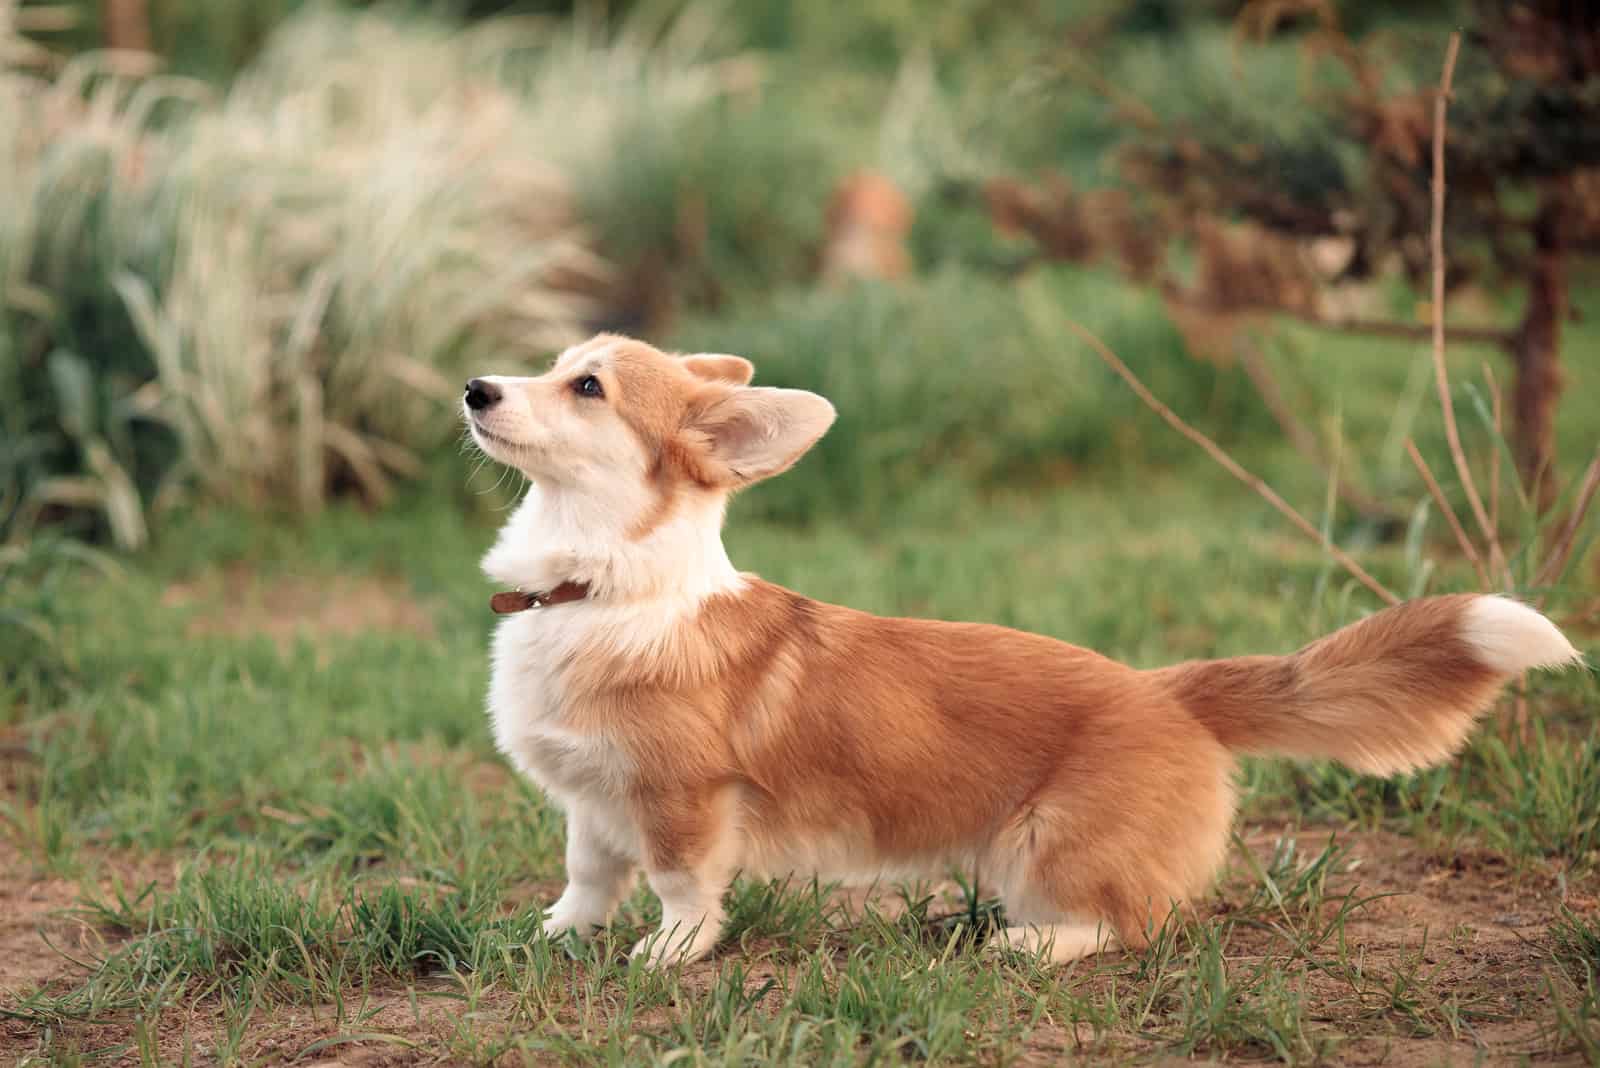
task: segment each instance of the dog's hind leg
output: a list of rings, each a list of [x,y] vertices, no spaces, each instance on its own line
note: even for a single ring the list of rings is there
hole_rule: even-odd
[[[1038,956],[1051,963],[1065,963],[1119,947],[1117,938],[1106,925],[1082,923],[1052,923],[1054,924],[1008,926],[999,933],[1003,945],[1014,950]]]

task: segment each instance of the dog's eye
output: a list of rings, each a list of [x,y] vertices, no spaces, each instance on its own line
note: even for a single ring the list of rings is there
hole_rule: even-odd
[[[574,381],[573,386],[574,391],[582,396],[596,398],[603,397],[604,393],[601,382],[593,375],[587,375]]]

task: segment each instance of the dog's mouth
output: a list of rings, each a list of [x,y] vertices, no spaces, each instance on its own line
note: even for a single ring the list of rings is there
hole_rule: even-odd
[[[469,426],[472,433],[482,443],[487,443],[512,452],[519,450],[522,446],[518,443],[486,429],[475,415],[469,420]]]

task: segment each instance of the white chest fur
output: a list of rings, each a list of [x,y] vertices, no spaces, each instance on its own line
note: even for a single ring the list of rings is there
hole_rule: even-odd
[[[633,770],[626,754],[604,732],[574,726],[581,722],[569,676],[572,665],[592,657],[626,658],[659,648],[670,632],[696,613],[706,597],[737,588],[741,582],[720,541],[721,498],[692,502],[643,538],[630,537],[614,512],[573,502],[551,489],[535,487],[506,525],[484,562],[484,571],[498,582],[528,590],[549,589],[568,579],[589,584],[590,598],[507,615],[498,625],[493,642],[489,705],[496,743],[518,770],[530,777],[567,810],[582,806],[616,827]]]
[[[602,733],[574,730],[567,724],[571,710],[565,684],[566,668],[599,626],[602,630],[607,609],[585,603],[530,610],[507,617],[498,625],[493,644],[489,705],[496,744],[512,763],[564,806],[586,799],[619,799],[625,791],[632,771],[623,753]]]

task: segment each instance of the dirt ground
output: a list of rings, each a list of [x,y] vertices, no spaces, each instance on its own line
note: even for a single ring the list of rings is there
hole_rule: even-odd
[[[1348,982],[1312,973],[1304,977],[1303,996],[1311,1023],[1344,1035],[1332,1057],[1336,1064],[1407,1067],[1441,1064],[1563,1063],[1548,1053],[1550,959],[1546,931],[1560,905],[1585,913],[1598,907],[1593,895],[1576,893],[1556,876],[1515,870],[1494,854],[1469,852],[1444,857],[1421,851],[1412,840],[1388,833],[1351,833],[1338,836],[1348,852],[1328,884],[1326,912],[1344,893],[1387,894],[1357,910],[1345,926],[1348,948],[1374,976],[1411,963],[1420,981],[1415,992],[1390,995],[1378,987],[1356,995]],[[461,1002],[428,996],[451,988],[452,980],[420,980],[413,989],[369,992],[356,1038],[331,1006],[280,1006],[259,1010],[241,1052],[251,1061],[269,1064],[380,1065],[448,1062]],[[39,989],[61,992],[82,981],[91,962],[115,947],[119,938],[96,926],[81,909],[82,892],[77,881],[43,875],[11,845],[0,839],[0,1008],[15,1010],[25,993]],[[1031,1033],[1022,1061],[1028,1064],[1160,1058],[1158,1045],[1125,1037],[1098,1043],[1086,1027],[1073,1031],[1047,1023]],[[215,999],[201,1000],[184,1016],[169,1012],[162,1017],[160,1045],[164,1055],[207,1061],[222,1023]],[[1385,998],[1393,996],[1471,1007],[1471,1021],[1427,1035],[1397,1036]],[[88,882],[102,891],[117,879],[124,887],[171,882],[177,869],[171,858],[107,857]],[[138,1063],[128,1024],[75,1026],[70,1034],[76,1049],[112,1052],[110,1063]],[[1286,948],[1269,930],[1236,926],[1225,956],[1231,968],[1244,968]],[[0,1022],[0,1056],[15,1062],[40,1048],[36,1024],[9,1016]],[[1253,885],[1237,855],[1233,869],[1201,911],[1218,916],[1241,907]],[[475,1009],[478,1028],[492,1035],[507,1006],[490,996]],[[1265,865],[1279,829],[1253,829],[1244,840]],[[685,991],[709,987],[718,965],[716,959],[687,968]],[[748,981],[758,985],[779,966],[757,964]],[[1319,847],[1324,836],[1302,830],[1301,842]]]
[[[298,635],[335,636],[401,630],[425,637],[434,634],[434,624],[425,607],[418,604],[401,581],[386,582],[375,578],[344,576],[332,579],[282,576],[267,580],[240,563],[195,579],[172,583],[162,592],[163,605],[194,609],[185,629],[189,635],[265,635],[281,646],[291,644]]]

